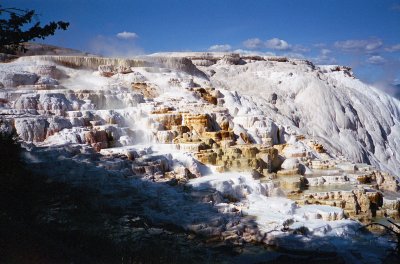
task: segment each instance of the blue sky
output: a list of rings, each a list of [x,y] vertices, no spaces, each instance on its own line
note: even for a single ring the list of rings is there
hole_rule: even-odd
[[[71,23],[68,31],[58,33],[42,42],[108,55],[128,55],[166,51],[195,51],[220,50],[233,51],[238,50],[308,58],[318,64],[341,64],[353,67],[358,77],[364,81],[385,83],[400,82],[400,0],[296,0],[264,1],[250,0],[246,1],[228,0],[179,1],[157,0],[4,0],[0,2],[5,7],[9,6],[34,9],[40,14],[40,21],[65,20]]]

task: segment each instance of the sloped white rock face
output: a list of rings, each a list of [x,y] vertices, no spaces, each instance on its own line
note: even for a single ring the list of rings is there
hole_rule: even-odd
[[[74,90],[73,95],[65,90],[61,93],[49,91],[23,94],[16,100],[13,109],[32,111],[45,111],[58,115],[73,110],[113,109],[134,106],[143,101],[143,96],[129,90],[129,85],[135,82],[151,81],[160,94],[171,93],[171,79],[182,84],[174,90],[180,94],[179,90],[186,87],[184,80],[191,80],[189,88],[196,84],[211,85],[217,88],[222,95],[218,100],[218,105],[225,107],[229,110],[229,123],[237,136],[244,132],[252,142],[260,144],[277,144],[286,142],[292,134],[303,134],[321,141],[331,153],[338,157],[344,155],[347,159],[357,162],[366,162],[399,176],[400,167],[400,102],[384,93],[355,79],[349,68],[336,66],[314,66],[310,62],[283,58],[242,57],[228,54],[179,54],[175,53],[170,55],[162,54],[132,61],[97,58],[41,57],[23,58],[14,63],[3,65],[0,70],[0,81],[5,90],[9,88],[27,89],[21,86],[55,85],[59,83]],[[124,87],[111,87],[110,80],[95,73],[85,70],[76,71],[63,66],[55,66],[54,62],[69,63],[75,60],[85,66],[91,67],[103,63],[114,63],[127,66],[169,65],[171,69],[142,68],[137,66],[133,72],[125,74],[116,74],[112,76],[112,83],[121,82]],[[208,60],[215,63],[203,64],[197,68],[190,61]],[[109,89],[85,91],[87,87],[108,86]],[[170,142],[170,136],[159,134],[159,142]],[[83,120],[75,119],[70,121],[78,125]],[[191,78],[189,73],[197,74],[195,82]],[[84,64],[86,60],[91,62],[90,66]],[[66,76],[72,77],[65,79],[59,79]]]
[[[5,87],[16,87],[20,85],[31,85],[35,83],[39,78],[35,73],[32,73],[24,71],[11,72],[5,71],[0,71],[0,81],[3,85]]]
[[[33,109],[43,111],[48,111],[52,113],[65,113],[65,112],[73,109],[71,102],[66,98],[65,94],[59,93],[50,93],[40,94],[34,93],[36,94],[24,94],[19,97],[15,102],[14,107],[16,109]]]
[[[400,173],[400,102],[387,94],[354,78],[348,70],[331,66],[316,67],[309,63],[295,60],[286,62],[266,61],[258,61],[242,65],[220,65],[216,64],[209,67],[200,67],[215,72],[210,78],[215,87],[221,87],[233,92],[224,92],[226,105],[238,120],[241,112],[252,113],[270,118],[276,123],[288,129],[315,137],[322,141],[325,146],[338,155],[343,155],[356,162],[365,162],[396,174]]]

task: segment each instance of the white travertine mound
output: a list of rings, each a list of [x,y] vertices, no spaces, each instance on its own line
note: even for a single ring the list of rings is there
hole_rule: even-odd
[[[26,57],[7,64],[0,64],[0,113],[3,117],[0,123],[0,131],[11,133],[14,128],[22,141],[27,142],[26,160],[32,163],[32,168],[52,178],[98,189],[114,207],[127,208],[131,203],[130,194],[135,193],[144,198],[141,204],[143,216],[160,225],[169,225],[210,238],[216,238],[238,244],[245,242],[278,243],[280,236],[305,234],[310,241],[319,236],[343,237],[359,228],[359,221],[367,222],[375,217],[400,216],[399,190],[400,148],[400,106],[397,100],[355,79],[349,68],[336,66],[316,67],[311,62],[280,57],[265,57],[224,53],[175,53],[146,56],[133,60],[79,56],[42,56]]]
[[[366,162],[397,174],[400,170],[400,102],[387,94],[354,78],[349,69],[345,67],[329,66],[318,67],[311,64],[295,60],[284,62],[262,60],[242,65],[223,66],[216,64],[206,68],[215,72],[210,78],[214,86],[239,92],[242,96],[236,96],[226,102],[236,101],[240,103],[236,111],[254,111],[252,108],[256,108],[259,114],[263,114],[272,118],[276,122],[283,126],[290,126],[295,130],[319,139],[332,151],[345,156],[352,160],[359,162]],[[247,95],[252,97],[246,105],[241,104],[242,98]],[[274,104],[269,103],[273,97],[277,99]]]

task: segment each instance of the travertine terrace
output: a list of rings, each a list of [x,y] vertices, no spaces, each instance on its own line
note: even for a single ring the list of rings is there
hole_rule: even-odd
[[[25,158],[33,169],[61,181],[69,181],[75,184],[94,185],[105,193],[117,193],[114,187],[123,185],[142,190],[149,201],[143,204],[147,217],[160,224],[173,224],[197,234],[240,243],[244,241],[274,244],[286,233],[307,229],[310,234],[334,234],[340,236],[378,217],[388,216],[399,220],[400,206],[399,180],[400,160],[400,102],[354,78],[350,68],[339,66],[316,66],[308,61],[279,57],[242,56],[238,54],[214,53],[173,53],[148,56],[132,59],[118,59],[76,56],[40,56],[24,57],[0,65],[0,98],[1,130],[10,132],[14,129],[26,147]],[[199,207],[190,207],[186,199],[188,189],[191,198],[199,202]],[[145,182],[159,183],[152,190]],[[255,220],[250,224],[247,216],[252,216]],[[203,219],[206,211],[211,219]],[[371,118],[370,111],[376,114]]]

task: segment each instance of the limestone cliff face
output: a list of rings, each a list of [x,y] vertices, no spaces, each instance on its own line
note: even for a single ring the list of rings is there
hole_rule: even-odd
[[[36,56],[22,57],[21,56],[20,61],[32,62],[41,60],[44,61],[52,62],[69,67],[75,68],[79,68],[97,70],[100,65],[110,65],[131,67],[150,66],[150,63],[144,60],[136,59],[107,58],[94,56],[67,56],[45,55],[40,55]]]
[[[156,97],[164,92],[168,86],[181,87],[192,87],[201,85],[218,87],[222,96],[215,96],[198,90],[196,96],[214,104],[222,104],[229,110],[234,122],[233,129],[236,135],[248,135],[247,139],[260,144],[271,138],[273,144],[284,143],[292,133],[303,134],[317,138],[333,153],[338,156],[342,155],[354,161],[368,163],[395,174],[400,172],[400,102],[384,93],[355,79],[350,68],[341,66],[315,66],[310,61],[289,59],[284,57],[266,57],[220,53],[172,53],[170,54],[157,54],[130,59],[107,58],[90,56],[57,56],[51,55],[23,57],[0,69],[0,87],[44,90],[62,88],[63,83],[72,84],[67,73],[54,65],[58,65],[95,71],[99,70],[100,75],[120,80],[125,85],[148,97]],[[15,101],[15,109],[33,109],[41,111],[67,111],[80,109],[81,104],[88,109],[94,108],[107,109],[119,108],[121,102],[125,105],[135,105],[141,98],[135,98],[124,91],[90,91],[90,85],[97,85],[90,82],[69,93],[70,105],[61,98],[56,99],[49,95],[41,95],[40,99],[25,93],[20,98],[15,94],[8,93],[4,100]],[[144,70],[155,75],[175,71],[192,77],[187,80],[171,77],[167,84],[155,84],[134,68]],[[193,75],[197,78],[199,83],[193,82]]]
[[[114,65],[112,66],[118,68],[124,67],[128,69],[131,67],[151,67],[155,68],[160,67],[172,69],[194,75],[198,75],[204,78],[208,77],[194,65],[190,59],[179,57],[160,57],[154,56],[144,57],[140,57],[132,59],[118,58],[109,58],[93,56],[73,56],[41,55],[36,56],[20,57],[20,61],[30,62],[39,61],[37,60],[52,62],[68,67],[77,68],[97,70],[100,65]]]
[[[399,101],[355,79],[349,68],[336,66],[318,67],[307,61],[276,57],[242,56],[235,54],[187,54],[159,55],[132,59],[123,59],[79,56],[41,56],[23,57],[11,63],[0,64],[0,113],[5,119],[1,129],[7,132],[12,125],[22,140],[42,147],[69,146],[74,150],[72,155],[100,153],[111,158],[98,161],[97,165],[112,171],[119,171],[125,176],[137,176],[150,181],[185,184],[212,171],[216,173],[247,173],[252,180],[262,181],[251,188],[240,182],[236,185],[231,179],[216,183],[217,187],[225,186],[219,201],[233,203],[258,190],[258,195],[286,195],[299,205],[318,204],[337,207],[332,211],[312,214],[304,213],[308,218],[334,221],[347,217],[368,221],[375,216],[388,215],[399,217],[400,201],[384,192],[398,193],[400,186],[397,178],[399,169],[400,108]],[[161,149],[157,155],[151,151],[152,147]],[[336,185],[343,186],[339,190],[329,191]],[[295,206],[293,202],[290,215],[295,215]]]

